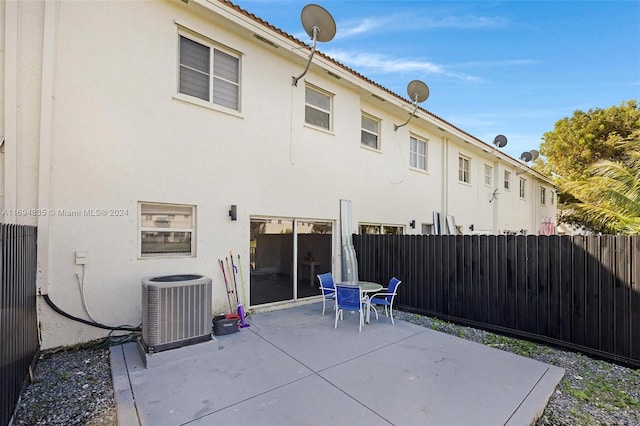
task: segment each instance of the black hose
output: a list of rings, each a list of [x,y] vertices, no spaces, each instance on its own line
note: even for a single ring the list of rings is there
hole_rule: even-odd
[[[42,295],[47,303],[54,311],[63,316],[69,319],[88,325],[103,329],[115,331],[125,331],[136,332],[142,330],[140,326],[136,327],[128,326],[119,326],[115,327],[106,325],[91,321],[76,317],[65,312],[54,304],[52,300],[50,299],[48,294]]]

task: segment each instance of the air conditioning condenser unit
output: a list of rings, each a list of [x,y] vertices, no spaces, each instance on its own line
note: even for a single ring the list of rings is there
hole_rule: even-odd
[[[212,326],[212,279],[195,273],[184,275],[173,275],[142,278],[142,345],[147,353],[152,353],[211,340]]]

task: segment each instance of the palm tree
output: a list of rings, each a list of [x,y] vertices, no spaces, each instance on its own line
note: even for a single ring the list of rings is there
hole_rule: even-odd
[[[627,158],[623,161],[612,161],[606,160],[597,162],[589,168],[590,175],[586,179],[568,182],[562,187],[563,191],[574,197],[576,201],[567,206],[574,215],[581,217],[591,230],[607,233],[634,234],[640,234],[640,139],[636,131],[635,137],[625,141]]]

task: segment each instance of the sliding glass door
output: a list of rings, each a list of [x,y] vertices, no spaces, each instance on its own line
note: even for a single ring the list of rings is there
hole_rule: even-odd
[[[317,273],[332,272],[332,223],[324,221],[300,220],[288,218],[252,218],[250,224],[250,306],[315,296],[320,294],[319,286],[316,277]]]

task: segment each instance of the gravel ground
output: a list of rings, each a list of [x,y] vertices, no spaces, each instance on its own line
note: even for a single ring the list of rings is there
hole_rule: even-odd
[[[640,369],[632,369],[590,358],[582,354],[560,350],[522,340],[513,339],[480,330],[456,325],[428,317],[396,311],[395,317],[426,327],[561,367],[566,369],[566,373],[552,396],[542,416],[537,422],[536,426],[579,425],[640,425]],[[42,355],[35,372],[34,381],[24,393],[13,421],[13,425],[117,425],[117,419],[109,360],[108,348],[94,348],[49,352]]]

